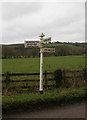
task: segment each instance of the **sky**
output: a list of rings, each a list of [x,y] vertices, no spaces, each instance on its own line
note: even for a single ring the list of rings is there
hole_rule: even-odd
[[[83,2],[3,2],[2,5],[2,39],[1,43],[9,44],[10,43],[23,43],[26,39],[33,40],[38,40],[41,38],[39,37],[41,33],[44,33],[46,38],[48,37],[52,37],[52,41],[69,42],[84,42],[85,40],[85,3]]]

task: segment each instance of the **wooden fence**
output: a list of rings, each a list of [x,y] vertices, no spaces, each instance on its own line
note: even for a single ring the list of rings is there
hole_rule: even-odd
[[[39,76],[40,73],[11,73],[7,72],[6,74],[2,74],[2,77],[5,77],[5,80],[1,80],[3,81],[1,82],[6,84],[6,88],[9,88],[9,85],[12,83],[17,82],[15,83],[20,82],[37,82],[35,81],[39,82],[41,80],[37,79],[26,79],[20,80],[22,79],[16,80],[9,79],[11,78],[9,77],[16,76]],[[47,75],[51,75],[54,73],[52,72],[48,72],[46,71],[42,74],[44,75],[44,79],[43,80],[45,83],[44,87],[47,88],[47,85],[48,81],[52,81],[55,79],[51,78],[49,79],[48,80]],[[26,88],[35,87],[39,87],[39,83],[38,85],[28,86],[15,86],[15,88]],[[53,85],[48,85],[48,87],[51,87]],[[4,86],[3,88],[5,88]],[[13,86],[13,88],[14,88],[14,87]]]
[[[85,78],[86,74],[86,70],[63,70],[65,69],[61,70],[62,72],[62,81],[61,86],[71,87],[78,86],[79,86],[86,83],[86,76]],[[33,82],[37,81],[38,83],[38,85],[28,86],[15,86],[12,88],[26,88],[35,87],[39,87],[39,79],[26,79],[20,80],[22,79],[17,80],[13,80],[9,77],[16,76],[39,76],[40,73],[9,73],[7,72],[6,74],[2,74],[2,77],[5,77],[5,80],[2,80],[2,84],[3,83],[6,85],[2,88],[4,89],[4,88],[8,89],[10,88],[10,84],[14,83],[17,82],[15,83],[21,82],[19,83],[24,82]],[[44,80],[44,85],[42,86],[46,88],[51,87],[53,86],[54,88],[56,85],[56,81],[54,85],[53,83],[49,85],[49,83],[48,85],[49,81],[55,81],[54,76],[54,72],[48,72],[45,70],[44,74],[43,72],[44,77],[43,82]],[[48,78],[48,75],[52,75],[53,76],[52,78]]]

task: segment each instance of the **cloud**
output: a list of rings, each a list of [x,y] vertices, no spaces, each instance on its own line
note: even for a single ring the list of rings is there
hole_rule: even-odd
[[[22,16],[30,13],[30,14],[37,11],[41,8],[42,5],[37,3],[31,3],[33,2],[28,3],[24,2],[8,2],[10,3],[6,2],[8,3],[3,3],[2,6],[2,11],[3,15],[2,16],[3,20],[10,21],[8,20],[12,21],[10,20],[14,19],[18,17],[19,18]]]
[[[37,2],[39,3],[7,3],[3,4],[3,32],[3,42],[7,43],[18,42],[23,42],[25,38],[30,38],[28,39],[35,37],[39,39],[38,35],[39,36],[41,32],[45,32],[43,33],[47,36],[50,36],[54,39],[52,40],[68,41],[84,41],[85,25],[85,7],[84,3],[47,3],[43,3]]]

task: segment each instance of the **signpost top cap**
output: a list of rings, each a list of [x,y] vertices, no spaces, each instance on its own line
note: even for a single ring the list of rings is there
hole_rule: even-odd
[[[40,36],[40,37],[44,37],[45,36],[42,32]]]

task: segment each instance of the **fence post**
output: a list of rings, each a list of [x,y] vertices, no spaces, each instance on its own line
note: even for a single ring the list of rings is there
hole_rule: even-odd
[[[10,82],[10,77],[8,72],[6,72],[6,89],[8,90]]]
[[[64,68],[62,72],[63,76],[63,85],[66,86],[66,70]]]
[[[47,71],[45,69],[45,88],[47,88]]]
[[[75,88],[77,84],[76,77],[76,73],[77,72],[73,71],[73,88]]]
[[[83,69],[83,79],[85,84],[87,84],[87,68]]]

